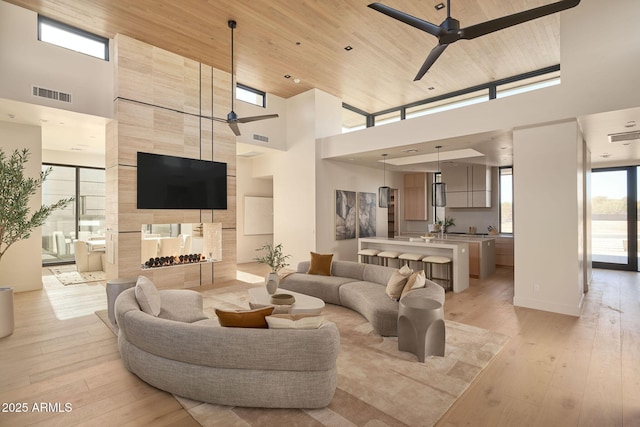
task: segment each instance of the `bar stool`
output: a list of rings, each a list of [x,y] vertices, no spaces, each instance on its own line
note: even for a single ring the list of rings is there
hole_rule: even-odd
[[[401,253],[398,257],[399,260],[404,260],[406,265],[410,266],[411,268],[411,261],[417,262],[422,260],[424,256],[424,254],[411,253]]]
[[[389,259],[397,259],[400,254],[400,252],[394,251],[383,251],[379,253],[378,252],[377,256],[381,261],[381,265],[388,266],[388,263]]]
[[[357,252],[360,257],[361,262],[369,264],[372,264],[372,257],[376,257],[380,252],[379,250],[375,249],[367,248],[369,249],[361,249],[361,250]]]
[[[439,280],[445,282],[446,286],[442,286],[447,290],[453,290],[453,263],[451,259],[447,257],[443,256],[432,255],[423,258],[422,261],[425,265],[425,271],[426,277],[430,280],[434,281]],[[433,277],[433,266],[435,265],[446,266],[446,277]]]

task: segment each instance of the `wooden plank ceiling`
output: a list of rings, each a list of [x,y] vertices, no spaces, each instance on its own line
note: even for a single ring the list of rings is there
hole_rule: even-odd
[[[243,0],[91,0],[6,0],[12,3],[73,26],[110,38],[120,33],[227,71],[231,70],[229,18],[239,23],[235,32],[237,82],[286,98],[315,87],[340,98],[346,103],[371,113],[560,63],[559,38],[559,13],[469,41],[462,40],[450,46],[420,82],[412,80],[429,52],[437,43],[434,37],[368,8],[369,0],[310,0],[302,1],[280,0],[259,1]],[[452,16],[460,21],[462,27],[550,3],[556,0],[451,0]],[[446,18],[446,10],[434,10],[439,0],[382,0],[384,4],[437,24]]]

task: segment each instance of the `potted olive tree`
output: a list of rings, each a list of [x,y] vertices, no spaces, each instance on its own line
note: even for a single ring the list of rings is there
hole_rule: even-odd
[[[5,253],[14,243],[29,238],[34,228],[42,226],[50,214],[57,209],[63,209],[72,202],[73,198],[62,199],[51,205],[43,205],[32,214],[28,205],[30,197],[35,195],[51,172],[51,167],[41,172],[38,178],[25,177],[25,166],[30,156],[29,149],[15,150],[9,158],[0,147],[0,264]],[[0,297],[4,300],[3,307],[8,308],[2,310],[4,318],[0,318],[0,337],[13,333],[13,294],[11,288],[0,288]],[[9,314],[9,305],[11,309]]]
[[[259,263],[268,265],[271,269],[265,280],[266,289],[269,294],[274,294],[278,288],[279,282],[279,278],[278,271],[289,265],[286,261],[292,255],[284,255],[282,251],[282,244],[274,245],[268,243],[260,248],[256,249],[256,251],[265,251],[264,255],[260,257],[256,257],[255,260]]]

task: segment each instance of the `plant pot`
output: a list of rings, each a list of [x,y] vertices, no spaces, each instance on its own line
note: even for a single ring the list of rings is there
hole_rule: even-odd
[[[279,278],[278,273],[274,272],[270,272],[265,279],[265,284],[268,294],[272,295],[277,291],[279,283]]]
[[[6,287],[0,287],[0,338],[2,338],[12,334],[14,329],[14,320],[13,297],[13,289]]]

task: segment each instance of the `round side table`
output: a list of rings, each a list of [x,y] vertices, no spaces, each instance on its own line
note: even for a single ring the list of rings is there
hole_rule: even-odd
[[[409,294],[399,301],[398,326],[398,350],[410,352],[416,355],[419,362],[424,362],[426,356],[438,356],[443,357],[445,352],[445,336],[444,311],[441,303],[431,299]]]
[[[106,288],[108,307],[108,318],[111,323],[115,326],[117,322],[116,321],[114,311],[115,301],[120,293],[127,289],[135,286],[138,278],[131,277],[129,278],[120,278],[114,279],[107,281]]]

